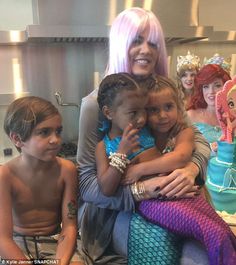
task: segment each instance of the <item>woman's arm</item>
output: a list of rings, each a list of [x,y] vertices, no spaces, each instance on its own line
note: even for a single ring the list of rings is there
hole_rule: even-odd
[[[99,118],[99,110],[97,102],[97,91],[95,90],[82,100],[81,108],[80,112],[79,129],[79,136],[77,157],[77,161],[79,165],[79,182],[80,194],[84,202],[91,202],[102,208],[107,208],[119,210],[133,210],[135,207],[134,201],[129,186],[120,186],[117,191],[115,195],[111,197],[107,197],[103,195],[98,184],[97,179],[96,173],[95,150],[96,146],[101,137],[99,137],[99,132],[98,128],[102,127],[101,124],[101,118]]]
[[[136,185],[138,191],[133,188],[134,197],[138,201],[144,199],[161,198],[159,197],[172,199],[173,198],[182,198],[180,197],[188,198],[192,197],[196,195],[200,194],[199,187],[194,184],[195,177],[192,172],[185,169],[177,169],[170,174],[166,176],[157,176],[150,178],[146,180],[137,182]],[[138,185],[141,183],[142,190]],[[137,196],[137,191],[139,194],[139,190],[140,192],[139,196]]]
[[[195,149],[192,157],[192,161],[187,164],[184,168],[174,170],[173,172],[168,175],[166,180],[162,180],[160,187],[159,194],[169,197],[169,198],[174,197],[178,198],[183,197],[191,197],[195,195],[199,194],[199,185],[203,185],[206,176],[206,172],[208,160],[210,156],[210,148],[208,143],[202,135],[198,130],[198,129],[192,126],[194,131],[194,137]]]
[[[195,177],[196,183],[200,185],[203,185],[205,181],[206,175],[206,171],[211,151],[210,146],[206,139],[203,136],[199,130],[193,125],[191,119],[187,116],[187,112],[184,113],[185,120],[190,127],[191,125],[194,131],[194,134],[195,150],[194,150],[191,162],[188,165],[187,172],[189,169],[198,174]]]
[[[195,149],[193,153],[192,159],[188,166],[189,169],[190,167],[192,171],[197,173],[196,178],[196,183],[200,185],[202,185],[204,182],[206,178],[206,173],[208,162],[210,155],[211,151],[209,143],[207,141],[200,132],[195,126],[192,126],[192,127],[194,131],[194,135]]]
[[[141,163],[130,167],[127,171],[125,178],[124,184],[130,184],[138,180],[143,176],[151,175],[159,173],[165,173],[170,172],[178,168],[184,167],[190,161],[194,147],[194,136],[192,128],[186,128],[181,131],[176,137],[175,145],[172,151],[161,156],[146,162]]]
[[[191,122],[187,119],[189,126],[190,124],[194,131],[194,137],[195,149],[193,153],[191,161],[183,168],[174,170],[173,172],[168,175],[168,179],[169,178],[174,180],[168,183],[164,183],[164,185],[162,185],[161,194],[168,197],[191,197],[199,193],[199,186],[203,185],[206,177],[206,172],[207,168],[208,160],[210,156],[210,147],[207,141],[195,126],[191,125]]]
[[[160,187],[159,193],[163,196],[167,196],[168,198],[177,197],[175,198],[186,197],[191,197],[195,195],[199,194],[199,186],[203,185],[205,180],[208,160],[210,156],[210,148],[208,143],[202,135],[198,130],[198,129],[192,126],[194,131],[194,137],[195,149],[193,153],[192,160],[183,168],[175,170],[167,176],[166,175],[167,179],[161,182]]]

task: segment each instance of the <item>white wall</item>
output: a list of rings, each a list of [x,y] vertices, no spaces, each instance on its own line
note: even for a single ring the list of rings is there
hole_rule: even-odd
[[[1,0],[0,3],[0,30],[25,30],[27,24],[28,25],[33,24],[32,2],[32,1],[33,0]]]

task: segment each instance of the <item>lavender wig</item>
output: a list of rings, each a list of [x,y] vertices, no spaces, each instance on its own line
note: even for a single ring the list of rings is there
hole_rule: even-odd
[[[157,75],[167,76],[167,55],[164,36],[160,23],[156,16],[150,11],[138,7],[134,7],[125,10],[120,13],[115,19],[111,27],[109,39],[109,59],[105,75],[123,72],[131,73],[131,69],[130,65],[128,52],[131,45],[134,40],[138,35],[144,31],[147,26],[150,30],[148,38],[151,43],[156,43],[158,50],[159,56],[154,70]]]

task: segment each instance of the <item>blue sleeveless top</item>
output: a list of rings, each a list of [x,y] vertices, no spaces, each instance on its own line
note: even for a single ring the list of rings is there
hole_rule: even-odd
[[[155,141],[153,137],[152,137],[150,132],[146,127],[142,129],[141,129],[138,134],[139,136],[139,144],[140,148],[137,151],[127,155],[127,157],[130,161],[132,159],[140,153],[146,150],[155,146]],[[108,134],[106,134],[103,139],[106,150],[106,153],[108,157],[110,154],[110,152],[117,152],[120,142],[122,137],[120,136],[116,137],[112,139],[109,138]]]

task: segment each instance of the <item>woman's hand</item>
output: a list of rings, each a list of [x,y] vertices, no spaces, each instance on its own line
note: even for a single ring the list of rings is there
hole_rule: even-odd
[[[196,177],[193,173],[189,168],[184,168],[180,169],[175,170],[167,176],[165,177],[171,179],[172,179],[172,181],[168,183],[163,187],[160,189],[160,193],[162,196],[166,196],[168,198],[187,198],[192,197],[199,194],[199,187],[195,185],[195,177]]]
[[[190,162],[185,168],[179,169],[174,170],[173,172],[166,176],[158,176],[151,179],[146,180],[143,182],[145,189],[145,198],[164,198],[168,199],[187,198],[195,196],[200,194],[199,187],[195,185],[195,179],[199,172],[198,167],[194,163]]]

